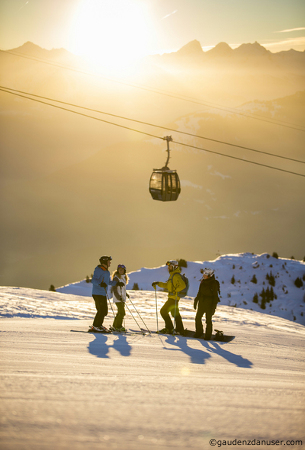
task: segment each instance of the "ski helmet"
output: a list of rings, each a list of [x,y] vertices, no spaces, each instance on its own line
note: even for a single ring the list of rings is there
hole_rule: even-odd
[[[122,264],[118,264],[117,269],[118,272],[119,268],[123,268],[124,270],[124,275],[126,272],[126,266]]]
[[[171,265],[172,266],[176,269],[179,265],[177,260],[170,260],[166,262],[166,265],[169,266]]]
[[[207,268],[203,268],[205,269],[201,269],[201,273],[204,275],[211,277],[214,273],[215,271],[213,269]]]
[[[104,264],[107,263],[107,262],[112,260],[112,257],[110,256],[103,256],[99,259],[100,263],[100,264]]]

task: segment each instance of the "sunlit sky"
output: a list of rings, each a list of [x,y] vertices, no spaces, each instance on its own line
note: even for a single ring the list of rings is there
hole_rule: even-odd
[[[92,59],[101,58],[117,58],[130,61],[151,54],[175,51],[196,38],[206,51],[220,42],[226,42],[233,48],[245,43],[258,42],[273,52],[292,49],[301,51],[305,50],[305,0],[299,0],[0,0],[0,48],[4,50],[15,48],[29,41],[47,49],[64,48],[72,52]]]

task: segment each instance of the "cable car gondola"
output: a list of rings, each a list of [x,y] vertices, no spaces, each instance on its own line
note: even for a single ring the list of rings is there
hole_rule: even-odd
[[[180,181],[176,170],[170,170],[168,166],[167,167],[170,157],[169,142],[173,140],[171,136],[167,136],[163,138],[167,141],[167,149],[168,155],[167,160],[164,167],[160,169],[154,169],[150,179],[149,190],[151,195],[154,200],[165,201],[173,201],[177,200],[180,193],[181,192]]]

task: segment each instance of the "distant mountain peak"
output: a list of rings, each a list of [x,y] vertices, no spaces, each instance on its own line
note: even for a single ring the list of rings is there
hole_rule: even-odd
[[[259,55],[268,54],[271,52],[257,42],[253,42],[255,43],[246,43],[241,45],[237,48],[235,50],[236,53],[242,53],[252,55]]]
[[[39,46],[35,44],[30,41],[25,42],[22,46],[9,50],[8,51],[21,53],[26,55],[29,56],[41,58],[50,58],[54,59],[63,58],[71,56],[75,56],[68,51],[63,48],[55,49],[48,50]]]
[[[220,56],[226,56],[232,53],[233,51],[233,50],[228,44],[224,42],[220,42],[220,43],[210,50],[207,52],[211,55]]]
[[[184,56],[192,56],[199,55],[204,53],[201,45],[199,41],[197,40],[193,40],[184,46],[179,50],[178,50],[177,54]]]

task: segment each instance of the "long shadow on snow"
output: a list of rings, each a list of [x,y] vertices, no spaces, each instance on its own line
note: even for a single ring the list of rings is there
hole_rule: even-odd
[[[244,368],[251,368],[253,364],[250,360],[244,358],[240,355],[237,355],[226,350],[220,345],[214,341],[200,341],[203,346],[209,351],[209,353],[196,349],[192,348],[187,345],[187,338],[183,337],[175,336],[166,336],[166,342],[173,346],[179,347],[175,349],[166,348],[166,350],[173,351],[181,351],[188,355],[191,359],[191,363],[198,364],[204,364],[207,359],[211,357],[211,353],[215,353],[218,354],[231,363]]]
[[[191,363],[196,364],[204,364],[206,360],[207,359],[211,357],[212,356],[208,353],[201,350],[196,349],[192,348],[187,345],[187,339],[184,337],[165,335],[162,336],[166,336],[166,343],[170,344],[170,345],[178,347],[179,348],[168,348],[164,347],[165,350],[172,351],[181,351],[188,355],[190,357]]]
[[[107,334],[101,334],[94,334],[95,340],[91,341],[88,346],[88,350],[90,354],[94,355],[100,358],[109,358],[108,353],[110,348],[113,348],[119,352],[123,356],[130,356],[132,348],[127,341],[126,336],[122,335],[118,335],[116,340],[114,340],[112,345],[107,344],[108,337]]]
[[[201,344],[209,350],[214,353],[218,354],[229,362],[236,365],[236,366],[244,368],[252,368],[253,364],[251,361],[239,355],[232,353],[227,350],[223,349],[223,347],[218,343],[214,341],[201,341]]]

